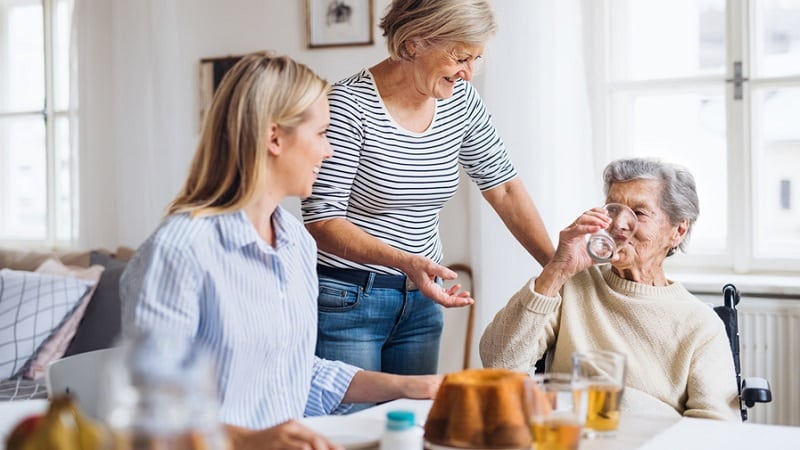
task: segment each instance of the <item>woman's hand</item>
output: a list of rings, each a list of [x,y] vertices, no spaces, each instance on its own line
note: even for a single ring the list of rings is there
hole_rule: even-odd
[[[443,376],[439,375],[415,375],[413,376],[404,376],[403,397],[413,399],[432,399],[434,398],[443,379]]]
[[[535,282],[535,291],[546,296],[555,296],[565,281],[577,273],[592,265],[593,261],[586,251],[586,235],[607,228],[611,221],[606,212],[601,208],[594,208],[585,212],[572,223],[560,232],[558,245],[555,254],[550,262],[544,267],[542,272]],[[616,254],[613,258],[619,258]]]
[[[332,443],[318,435],[314,431],[294,420],[290,420],[279,425],[262,430],[250,430],[230,425],[226,426],[233,443],[233,450],[342,450],[342,447]]]
[[[601,208],[594,208],[585,212],[580,216],[570,225],[561,231],[559,235],[559,241],[553,261],[560,264],[562,268],[566,268],[570,276],[583,270],[592,265],[593,261],[586,250],[586,235],[594,233],[609,226],[611,221],[606,211]]]
[[[418,255],[410,255],[409,263],[400,268],[416,285],[422,294],[445,307],[460,307],[469,305],[475,303],[469,291],[460,291],[461,285],[457,284],[445,289],[436,282],[436,276],[445,280],[452,280],[457,278],[457,273],[444,266],[435,263],[426,257]]]

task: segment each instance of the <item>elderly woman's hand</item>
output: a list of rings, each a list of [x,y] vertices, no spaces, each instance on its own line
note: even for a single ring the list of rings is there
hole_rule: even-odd
[[[560,232],[558,246],[552,262],[559,263],[571,276],[594,264],[586,249],[586,236],[590,234],[606,228],[610,225],[611,220],[605,210],[601,208],[594,208],[585,212],[580,216],[571,224]]]
[[[611,220],[603,208],[594,208],[585,212],[572,223],[560,232],[558,245],[554,256],[551,260],[543,269],[542,273],[535,282],[535,291],[543,295],[555,296],[565,281],[577,273],[591,266],[593,262],[586,250],[586,235],[596,232],[609,226]]]

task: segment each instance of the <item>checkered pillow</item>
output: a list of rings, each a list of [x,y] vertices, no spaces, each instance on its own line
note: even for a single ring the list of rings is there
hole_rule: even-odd
[[[60,326],[80,303],[81,299],[90,292],[93,282],[65,276],[50,275],[3,269],[0,272],[0,379],[12,378],[23,374],[42,345]]]

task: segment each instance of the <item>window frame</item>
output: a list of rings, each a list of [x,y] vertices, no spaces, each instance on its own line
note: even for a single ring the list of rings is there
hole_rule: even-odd
[[[0,245],[11,248],[67,249],[76,241],[78,229],[78,176],[77,151],[74,138],[70,135],[69,144],[69,174],[70,194],[69,198],[70,212],[68,225],[59,224],[56,211],[58,193],[56,179],[57,167],[56,130],[59,119],[69,118],[73,112],[68,104],[61,109],[56,109],[55,64],[56,51],[55,46],[55,24],[56,16],[54,11],[61,0],[37,0],[28,2],[32,4],[39,3],[42,8],[43,31],[44,83],[44,95],[42,108],[34,110],[13,110],[0,113],[0,119],[20,117],[35,117],[44,121],[45,183],[46,204],[45,234],[43,239],[33,239],[13,238],[7,235],[0,235]],[[59,239],[60,230],[65,227],[69,230],[67,239]],[[68,79],[73,74],[67,74]]]
[[[752,128],[752,91],[766,87],[800,87],[800,76],[752,77],[750,39],[751,17],[755,17],[757,7],[748,0],[726,0],[725,51],[725,73],[653,80],[611,81],[610,0],[598,2],[587,2],[588,29],[593,37],[587,60],[598,76],[590,78],[592,104],[595,170],[600,173],[607,162],[620,155],[613,151],[612,99],[616,93],[637,91],[659,93],[697,85],[720,87],[719,83],[724,81],[725,103],[727,178],[727,233],[726,248],[723,254],[693,254],[691,242],[686,254],[679,253],[667,259],[665,266],[670,270],[716,272],[747,274],[780,273],[793,274],[800,273],[800,258],[756,257],[755,252],[754,187],[754,179],[758,175],[753,153]],[[734,62],[741,62],[743,76],[746,80],[742,85],[742,100],[733,100],[734,88],[732,81],[734,74]]]

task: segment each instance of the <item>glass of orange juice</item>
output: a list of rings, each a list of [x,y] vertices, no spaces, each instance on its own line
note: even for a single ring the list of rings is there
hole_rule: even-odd
[[[586,415],[587,393],[585,385],[567,373],[546,373],[533,376],[528,391],[528,396],[530,411],[530,423],[533,439],[533,450],[577,450],[580,442],[582,428]]]
[[[620,418],[620,406],[624,383],[626,360],[625,354],[611,351],[595,350],[581,353],[577,352],[573,354],[573,375],[584,380],[587,387],[588,397],[587,413],[585,423],[586,437],[609,435],[618,429]]]

